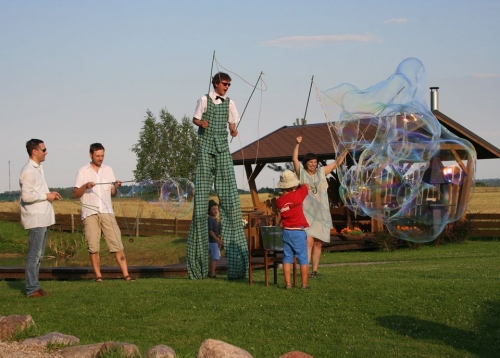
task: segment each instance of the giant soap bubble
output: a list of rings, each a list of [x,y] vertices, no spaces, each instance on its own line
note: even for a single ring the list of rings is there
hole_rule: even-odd
[[[194,193],[194,185],[190,180],[183,178],[169,178],[162,180],[145,180],[135,183],[127,196],[139,199],[150,204],[159,206],[172,217],[182,218],[192,214]]]
[[[338,167],[338,174],[341,181],[340,194],[343,201],[351,210],[360,215],[366,215],[381,221],[394,237],[415,242],[426,242],[434,240],[448,224],[461,218],[470,199],[474,185],[476,154],[474,147],[467,141],[456,136],[441,125],[427,105],[424,98],[428,90],[425,83],[425,69],[418,59],[410,58],[403,61],[388,79],[362,91],[349,84],[343,84],[318,94],[332,132],[338,137],[337,154],[348,148],[350,154],[350,165]]]

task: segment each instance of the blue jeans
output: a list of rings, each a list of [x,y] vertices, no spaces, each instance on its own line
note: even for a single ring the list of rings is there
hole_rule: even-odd
[[[28,246],[28,251],[26,260],[25,279],[27,295],[30,295],[40,289],[39,283],[38,281],[40,264],[44,254],[47,237],[49,229],[48,227],[39,227],[35,228],[29,229]]]

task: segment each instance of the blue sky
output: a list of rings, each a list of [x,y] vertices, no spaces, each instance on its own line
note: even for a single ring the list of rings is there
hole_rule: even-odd
[[[241,114],[261,71],[268,90],[255,92],[239,127],[240,137],[231,143],[232,152],[285,125],[291,125],[297,117],[303,117],[312,75],[317,86],[324,90],[346,82],[361,88],[367,88],[389,77],[401,61],[409,57],[416,57],[424,64],[427,74],[427,86],[439,86],[439,110],[494,145],[500,148],[500,124],[496,118],[500,89],[500,21],[500,2],[491,0],[379,1],[370,6],[367,1],[199,1],[18,1],[0,0],[0,119],[1,123],[0,192],[18,189],[19,172],[28,159],[24,144],[30,137],[45,140],[49,153],[44,164],[48,183],[52,187],[71,187],[78,168],[88,162],[88,145],[93,142],[102,142],[106,148],[106,164],[111,165],[118,179],[131,181],[137,158],[129,149],[136,143],[148,108],[157,115],[163,107],[179,120],[184,116],[192,117],[197,99],[208,90],[213,51],[220,65],[232,73],[233,84],[228,94],[236,103]],[[479,161],[476,178],[499,178],[498,160]],[[313,92],[307,112],[308,123],[320,123],[326,120]],[[257,181],[258,186],[272,186],[277,174],[266,168]],[[237,167],[236,177],[240,187],[245,187],[243,171]],[[223,68],[214,65],[214,72]]]

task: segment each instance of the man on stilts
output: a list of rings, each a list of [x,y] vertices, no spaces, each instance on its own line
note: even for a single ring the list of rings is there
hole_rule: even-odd
[[[202,279],[208,277],[208,233],[207,212],[210,191],[214,183],[219,199],[219,208],[221,220],[221,231],[223,236],[228,268],[228,279],[240,279],[248,277],[248,251],[247,240],[243,230],[240,201],[236,183],[233,164],[228,145],[226,123],[232,137],[238,136],[236,125],[239,119],[238,113],[234,102],[225,95],[232,81],[228,74],[219,72],[212,79],[213,91],[199,99],[193,118],[193,123],[198,126],[199,145],[195,183],[194,211],[187,243],[187,266],[190,279]]]

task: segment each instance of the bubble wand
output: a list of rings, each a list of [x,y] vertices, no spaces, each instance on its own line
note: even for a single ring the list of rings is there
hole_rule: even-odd
[[[302,122],[302,126],[300,134],[302,136],[304,126],[306,122],[306,118],[310,96],[313,83],[314,75],[313,75],[311,79],[311,82],[308,97],[306,105],[304,117]]]
[[[242,120],[243,117],[250,101],[261,78],[264,73],[261,70],[261,72],[250,96],[247,102],[239,121],[238,122],[235,129],[237,129]],[[230,144],[234,138],[233,136],[230,141]]]

